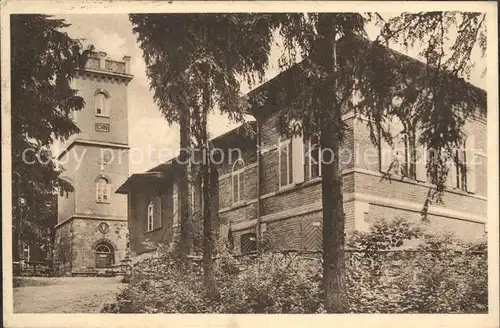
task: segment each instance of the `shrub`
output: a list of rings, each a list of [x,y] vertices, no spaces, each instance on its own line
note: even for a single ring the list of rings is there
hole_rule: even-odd
[[[321,291],[319,287],[320,277],[320,266],[317,260],[300,260],[292,258],[286,258],[281,255],[273,254],[264,254],[248,262],[240,272],[226,280],[219,280],[220,296],[216,312],[229,313],[315,313],[321,308]]]
[[[368,232],[355,232],[346,241],[346,280],[348,292],[349,311],[355,313],[476,313],[487,312],[487,260],[485,243],[471,244],[462,243],[449,235],[438,236],[425,234],[419,227],[402,220],[377,221]],[[174,248],[160,248],[156,257],[135,265],[129,283],[118,296],[116,303],[106,305],[102,312],[125,313],[308,313],[323,312],[321,283],[322,275],[320,256],[307,258],[299,253],[290,254],[267,252],[257,256],[234,257],[223,244],[217,246],[217,258],[214,263],[214,278],[218,294],[210,300],[205,294],[202,270],[198,262],[194,262],[189,269],[179,265],[179,257]]]
[[[449,234],[433,235],[425,233],[419,227],[400,219],[392,221],[379,221],[366,233],[354,233],[345,246],[354,250],[347,253],[346,273],[350,311],[358,313],[478,313],[487,312],[487,257],[485,243],[463,243]]]

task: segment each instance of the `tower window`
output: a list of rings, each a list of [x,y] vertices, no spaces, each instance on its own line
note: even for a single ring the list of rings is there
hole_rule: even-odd
[[[96,201],[101,203],[105,203],[109,202],[110,198],[110,185],[107,179],[102,177],[96,181]]]
[[[109,96],[105,91],[101,90],[100,90],[96,92],[94,96],[95,114],[97,116],[109,117],[110,116],[109,105]]]

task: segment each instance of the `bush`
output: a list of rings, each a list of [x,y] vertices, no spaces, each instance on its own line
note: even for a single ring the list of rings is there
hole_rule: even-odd
[[[354,233],[345,246],[357,250],[347,253],[346,273],[350,311],[358,313],[487,313],[487,256],[485,243],[464,243],[450,235],[432,235],[424,233],[419,227],[399,219],[392,221],[378,221],[368,233]]]
[[[346,242],[346,279],[350,313],[480,313],[487,312],[487,260],[485,243],[464,244],[450,236],[435,236],[424,234],[419,227],[400,219],[391,221],[379,221],[367,232],[354,232]],[[218,294],[210,300],[205,293],[202,270],[198,262],[194,262],[189,269],[179,265],[179,257],[174,248],[161,249],[154,259],[144,261],[134,266],[130,282],[118,296],[116,303],[106,305],[102,312],[123,313],[314,313],[323,312],[321,283],[322,275],[320,255],[306,258],[299,253],[290,254],[267,252],[258,256],[235,257],[222,244],[217,249],[217,258],[214,263],[214,278]]]
[[[319,262],[315,260],[299,260],[274,254],[264,254],[248,262],[242,270],[226,279],[219,280],[220,296],[216,311],[222,313],[314,313],[319,311],[321,305],[320,272]]]

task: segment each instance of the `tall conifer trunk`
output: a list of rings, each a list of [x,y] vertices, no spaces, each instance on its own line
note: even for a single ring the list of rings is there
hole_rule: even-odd
[[[211,106],[210,91],[210,82],[207,69],[206,74],[207,79],[203,88],[203,107],[201,117],[201,140],[203,161],[202,162],[202,178],[203,184],[202,188],[203,198],[203,257],[203,268],[205,285],[208,297],[211,298],[215,295],[215,289],[213,273],[213,268],[212,255],[213,251],[212,230],[211,205],[211,193],[210,189],[211,185],[211,172],[210,153],[207,129],[207,116]]]
[[[179,181],[180,211],[181,234],[180,239],[180,250],[182,257],[182,261],[187,260],[187,255],[190,255],[192,250],[192,227],[191,216],[189,212],[189,185],[188,181],[189,177],[189,170],[188,172],[190,157],[190,125],[188,108],[185,109],[187,110],[180,113],[180,152],[179,157],[182,169]]]
[[[323,252],[323,274],[325,310],[329,313],[345,313],[347,309],[347,304],[345,280],[345,262],[344,241],[345,219],[343,207],[342,182],[342,174],[339,162],[339,155],[341,143],[342,111],[337,101],[336,43],[335,39],[337,34],[330,19],[325,19],[319,31],[323,38],[319,44],[323,45],[321,51],[323,55],[317,57],[320,65],[328,76],[326,83],[322,83],[321,90],[321,101],[327,101],[321,105],[325,110],[326,117],[322,121],[320,142],[324,157],[321,164],[322,170]]]

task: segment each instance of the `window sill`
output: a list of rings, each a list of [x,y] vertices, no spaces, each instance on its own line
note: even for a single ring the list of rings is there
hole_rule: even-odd
[[[151,230],[145,231],[144,230],[144,234],[147,234],[152,233],[156,231],[162,230],[164,228],[162,227],[157,227],[159,228],[155,228]]]
[[[238,201],[240,202],[233,203],[231,207],[231,209],[235,209],[246,206],[247,205],[247,201]]]
[[[319,183],[322,181],[321,177],[316,177],[316,178],[309,180],[305,180],[304,182],[298,183],[293,183],[285,186],[279,187],[278,191],[275,193],[278,194],[285,193],[289,191],[297,189]]]
[[[288,191],[296,188],[299,184],[292,183],[287,185],[281,186],[280,185],[278,191],[279,193]]]
[[[320,176],[312,178],[311,178],[304,183],[308,184],[311,184],[322,181],[322,177]]]
[[[387,177],[388,180],[394,180],[396,181],[409,183],[432,188],[436,186],[433,184],[427,181],[424,181],[410,178],[405,176],[393,174],[389,174],[385,172],[379,171],[379,173],[383,178]],[[451,187],[445,186],[445,187],[444,191],[467,196],[478,196],[476,192],[465,191],[455,187]]]
[[[96,201],[96,203],[101,204],[109,204],[112,202],[108,201]]]
[[[96,114],[95,115],[96,117],[109,118],[110,118],[110,115]]]

